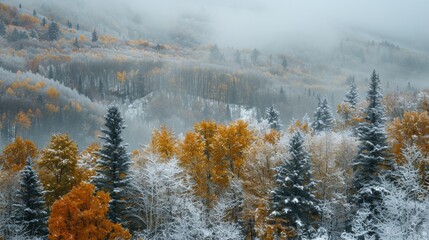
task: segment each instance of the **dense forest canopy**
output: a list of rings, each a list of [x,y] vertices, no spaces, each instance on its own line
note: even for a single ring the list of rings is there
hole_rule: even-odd
[[[414,5],[384,0],[376,3],[367,0],[356,3],[330,0],[323,3],[240,1],[145,1],[63,1],[41,0],[29,1],[5,0],[0,5],[0,166],[0,239],[327,239],[429,239],[429,57],[428,34],[425,23],[427,3],[419,0]]]

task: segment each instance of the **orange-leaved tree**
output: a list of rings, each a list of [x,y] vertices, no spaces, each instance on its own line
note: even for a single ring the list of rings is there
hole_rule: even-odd
[[[32,141],[24,139],[17,137],[13,142],[9,144],[3,149],[3,153],[1,157],[2,166],[6,170],[11,170],[17,172],[23,169],[24,165],[25,167],[26,159],[29,157],[33,159],[37,157],[37,147]]]
[[[161,158],[165,160],[170,158],[174,156],[176,152],[176,144],[177,140],[175,139],[174,135],[167,127],[163,126],[162,126],[160,130],[153,130],[150,146],[151,151],[156,154],[158,154]]]
[[[108,193],[101,191],[95,193],[95,186],[82,182],[80,185],[76,186],[67,194],[53,204],[51,214],[48,222],[49,232],[49,239],[108,239],[131,239],[131,234],[119,224],[115,224],[107,218],[108,206],[110,198]]]

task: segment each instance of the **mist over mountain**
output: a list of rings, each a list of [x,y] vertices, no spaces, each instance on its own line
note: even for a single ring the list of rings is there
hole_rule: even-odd
[[[178,239],[231,240],[284,239],[317,240],[340,239],[429,239],[429,211],[429,32],[427,28],[429,2],[422,0],[409,1],[391,0],[264,1],[260,0],[121,0],[2,0],[0,4],[0,154],[0,239]]]

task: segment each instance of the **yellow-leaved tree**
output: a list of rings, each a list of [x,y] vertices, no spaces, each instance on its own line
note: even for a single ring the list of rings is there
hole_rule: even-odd
[[[33,159],[37,157],[37,147],[32,141],[24,139],[17,137],[13,142],[9,144],[3,149],[3,153],[1,157],[3,169],[12,171],[17,172],[23,169],[26,163],[26,159],[29,157]]]
[[[414,145],[418,147],[422,154],[423,160],[416,163],[421,177],[421,181],[424,186],[429,189],[429,138],[428,140],[429,132],[429,115],[427,111],[420,112],[405,112],[402,118],[397,118],[388,126],[389,140],[392,147],[392,150],[398,164],[402,164],[406,162],[402,153],[405,147]]]
[[[72,140],[71,140],[67,134],[61,134],[59,135],[53,135],[48,146],[41,151],[41,157],[38,163],[40,171],[39,176],[45,190],[47,191],[46,198],[48,206],[49,206],[57,199],[69,192],[73,186],[79,183],[78,171],[78,148],[76,143]]]
[[[131,239],[131,234],[120,225],[112,222],[107,218],[108,206],[110,198],[108,193],[101,191],[95,193],[95,186],[82,182],[80,185],[76,186],[67,194],[53,204],[52,209],[48,223],[49,233],[49,239],[85,239],[89,240],[104,239]]]
[[[153,153],[157,154],[164,160],[166,160],[172,157],[176,154],[176,145],[177,141],[174,136],[174,135],[167,127],[163,126],[162,126],[160,130],[154,130],[152,134],[151,142],[150,143],[150,149]]]

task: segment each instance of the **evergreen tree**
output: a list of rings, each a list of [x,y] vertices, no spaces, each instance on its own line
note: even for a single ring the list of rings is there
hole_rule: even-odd
[[[53,41],[57,40],[59,38],[60,32],[58,24],[56,22],[52,22],[49,26],[48,31],[48,40]]]
[[[44,26],[46,25],[46,20],[44,17],[41,22],[41,26],[45,27]]]
[[[98,36],[96,31],[95,29],[92,33],[92,42],[97,42],[98,40]]]
[[[296,229],[298,235],[308,237],[312,231],[313,217],[319,214],[320,208],[314,194],[315,181],[312,180],[309,156],[304,147],[304,138],[301,132],[297,131],[291,138],[289,144],[289,158],[284,160],[284,164],[276,168],[276,186],[272,194],[272,201],[270,217],[282,219],[284,223]]]
[[[37,38],[38,36],[37,37],[37,32],[33,29],[31,29],[30,33],[30,37],[33,38]]]
[[[33,16],[37,16],[36,10],[34,8],[33,12]]]
[[[49,80],[50,79],[54,79],[54,74],[53,70],[52,65],[49,66],[48,75]]]
[[[47,223],[48,215],[44,198],[44,191],[41,183],[38,178],[37,173],[33,170],[31,158],[27,158],[26,165],[21,172],[20,188],[17,191],[16,197],[19,201],[15,204],[15,214],[14,218],[17,224],[22,225],[26,233],[31,237],[44,237],[48,235]]]
[[[73,46],[76,48],[80,48],[79,42],[77,37],[76,37],[73,43]]]
[[[229,104],[227,104],[226,107],[225,111],[226,119],[227,121],[231,121],[232,117],[231,110]]]
[[[316,132],[328,131],[332,129],[333,128],[334,120],[332,116],[331,108],[328,104],[327,99],[325,96],[323,99],[319,99],[318,107],[314,115],[314,120],[311,126],[314,130]]]
[[[260,52],[256,49],[255,49],[252,51],[251,58],[253,64],[257,64],[258,58],[260,54]]]
[[[265,118],[267,119],[268,123],[270,126],[270,128],[275,130],[280,131],[282,126],[282,123],[280,119],[280,115],[279,111],[274,108],[274,106],[272,106],[267,108],[265,114]]]
[[[357,104],[358,96],[356,85],[354,79],[353,77],[353,79],[350,83],[349,88],[349,90],[345,95],[343,99],[344,102],[350,104],[351,108],[355,108]]]
[[[380,183],[380,176],[390,171],[394,166],[392,161],[389,157],[388,148],[384,126],[385,118],[384,110],[382,104],[383,97],[380,91],[380,80],[374,69],[369,85],[369,90],[367,96],[368,106],[365,110],[365,121],[358,126],[357,130],[360,143],[358,153],[356,157],[353,161],[353,184],[352,189],[353,194],[352,201],[358,209],[365,205],[373,212],[368,216],[369,220],[373,219],[373,214],[376,214],[375,207],[379,205],[381,196]]]
[[[76,30],[80,30],[80,25],[78,24],[76,24]]]
[[[0,20],[0,37],[5,37],[7,33],[6,30],[6,26],[4,22]]]
[[[283,87],[281,87],[279,93],[279,100],[283,102],[287,101],[286,100],[286,95],[284,90]]]
[[[110,219],[115,223],[120,223],[127,227],[129,226],[130,214],[128,207],[130,198],[129,194],[130,186],[130,176],[129,169],[131,162],[129,154],[126,151],[126,146],[122,143],[123,141],[121,134],[124,128],[124,122],[117,107],[113,106],[109,106],[107,115],[105,115],[105,128],[101,131],[106,135],[100,137],[104,142],[102,148],[98,154],[96,174],[93,179],[93,183],[98,189],[109,193],[111,199],[109,205],[109,210],[108,214]]]
[[[282,60],[282,64],[281,64],[284,70],[286,70],[288,66],[287,60],[286,57],[283,57]]]

